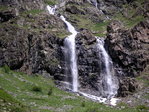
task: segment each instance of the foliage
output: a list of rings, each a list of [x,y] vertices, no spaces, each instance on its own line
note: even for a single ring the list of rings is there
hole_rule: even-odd
[[[82,107],[85,107],[85,102],[84,100],[81,104]]]
[[[54,0],[44,0],[45,4],[51,5],[55,5],[56,3],[56,1]]]
[[[49,96],[52,95],[52,91],[53,89],[54,88],[50,87],[48,93]]]
[[[42,88],[37,86],[34,86],[32,89],[32,91],[38,92],[42,92]]]
[[[6,65],[4,65],[2,69],[3,72],[8,73],[10,72],[10,68]]]

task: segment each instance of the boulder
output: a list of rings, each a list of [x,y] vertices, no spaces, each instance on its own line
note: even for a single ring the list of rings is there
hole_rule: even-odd
[[[119,97],[125,97],[129,95],[131,95],[138,90],[138,84],[136,80],[135,79],[135,78],[126,77],[119,80],[119,82],[118,96]]]

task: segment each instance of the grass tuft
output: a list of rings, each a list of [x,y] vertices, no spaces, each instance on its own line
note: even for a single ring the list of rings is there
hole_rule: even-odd
[[[6,64],[4,67],[3,65],[2,71],[5,73],[9,73],[11,70],[10,69]]]

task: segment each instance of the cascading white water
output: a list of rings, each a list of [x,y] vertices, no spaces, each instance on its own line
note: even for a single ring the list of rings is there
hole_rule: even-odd
[[[70,70],[69,74],[70,72],[72,79],[72,90],[75,92],[79,91],[78,90],[78,73],[76,56],[75,45],[75,38],[77,34],[77,32],[73,26],[67,21],[66,20],[64,17],[65,16],[60,16],[61,20],[65,21],[64,22],[67,26],[69,32],[72,33],[72,34],[65,39],[64,43],[65,45],[64,44],[65,48],[64,49],[66,53],[65,54],[65,61],[67,61],[67,69],[71,69]],[[55,13],[55,11],[57,7],[57,6],[56,4],[53,8],[48,5],[47,8],[47,10],[50,12],[48,13],[54,15]]]
[[[95,101],[97,101],[101,103],[108,104],[115,106],[117,102],[119,99],[113,97],[113,98],[107,100],[107,98],[100,97],[89,94],[81,92],[79,92],[80,94],[86,97]]]
[[[104,47],[104,40],[99,38],[97,40],[97,48],[99,52],[100,60],[102,60],[101,65],[102,65],[101,70],[102,68],[100,76],[102,77],[102,86],[103,84],[102,96],[104,96],[110,99],[110,98],[114,97],[117,93],[118,87],[118,81],[116,77],[114,75],[114,70],[113,66],[112,61],[109,56]]]
[[[94,4],[97,9],[98,9],[98,5],[97,0],[94,0]]]
[[[84,96],[90,98],[90,99],[105,103],[106,103],[107,99],[111,105],[116,105],[116,101],[119,100],[113,97],[117,94],[118,85],[117,84],[117,80],[114,76],[112,71],[113,67],[112,66],[112,62],[104,47],[104,42],[103,40],[98,38],[97,41],[97,49],[98,47],[100,57],[103,61],[104,68],[102,68],[103,70],[102,75],[101,73],[102,79],[103,89],[101,90],[102,92],[102,96],[100,97],[88,94],[78,91],[78,76],[77,61],[75,47],[75,38],[77,34],[77,32],[73,26],[63,17],[65,16],[60,16],[61,20],[65,21],[64,22],[67,26],[69,32],[72,33],[72,34],[65,39],[64,44],[65,59],[66,63],[66,68],[68,72],[69,75],[72,75],[69,77],[72,77],[72,84],[71,88],[74,92],[78,92]],[[49,6],[47,6],[49,13],[50,14],[54,15],[57,7],[56,4],[53,8]],[[104,97],[104,98],[102,97],[103,95]],[[106,95],[106,99],[105,97]]]
[[[72,34],[65,39],[64,43],[65,47],[64,50],[66,50],[65,56],[67,55],[68,58],[65,58],[65,61],[67,61],[67,68],[70,68],[70,73],[72,77],[72,90],[75,92],[79,91],[78,90],[78,73],[76,56],[75,43],[75,38],[77,34],[77,32],[73,26],[67,21],[66,20],[64,17],[65,16],[60,16],[60,18],[64,21],[67,26],[69,32],[72,33]]]
[[[55,7],[49,7],[51,6],[47,5],[47,9],[49,13],[50,14],[54,15],[55,13],[55,11],[57,7],[57,5],[53,6]]]
[[[99,56],[99,60],[101,64],[101,69],[102,69],[100,74],[101,80],[102,84],[101,82],[102,87],[100,91],[101,92],[101,96],[100,97],[85,93],[81,92],[78,92],[81,94],[86,97],[90,98],[90,99],[98,101],[102,103],[106,103],[110,104],[114,106],[116,105],[117,100],[120,100],[116,98],[113,97],[117,94],[118,86],[118,81],[116,77],[114,75],[114,70],[113,66],[112,61],[109,56],[104,47],[104,40],[100,38],[97,38],[96,36],[97,42],[97,48]]]
[[[64,22],[67,26],[69,32],[72,33],[72,34],[65,39],[64,43],[65,49],[64,47],[65,53],[65,61],[67,61],[67,69],[70,69],[69,72],[70,70],[69,74],[71,74],[72,80],[72,89],[75,93],[76,92],[78,91],[78,73],[76,56],[75,43],[75,38],[77,34],[77,32],[73,26],[63,17],[65,16],[60,16],[61,20],[65,21]],[[48,13],[54,15],[55,13],[55,11],[57,7],[57,5],[53,6],[55,7],[50,7],[48,4],[47,9],[50,12]]]

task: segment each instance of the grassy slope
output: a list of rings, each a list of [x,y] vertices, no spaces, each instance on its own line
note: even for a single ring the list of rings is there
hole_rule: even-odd
[[[26,112],[30,111],[29,107],[27,107],[23,105],[18,101],[16,100],[10,95],[2,89],[0,89],[0,112],[5,112],[3,111],[8,112],[6,111],[13,112]]]
[[[16,107],[23,110],[19,111],[10,111],[13,112],[24,112],[28,111],[39,112],[137,112],[137,110],[133,108],[127,108],[122,109],[119,107],[115,107],[115,108],[98,103],[88,100],[83,97],[79,96],[74,95],[76,94],[71,94],[67,92],[65,92],[56,88],[52,80],[50,79],[46,79],[41,76],[31,76],[21,73],[11,71],[6,67],[2,68],[0,68],[0,103],[0,112],[6,110],[8,111],[5,112],[9,112],[8,110],[11,110],[11,108]],[[42,89],[38,91],[35,91],[31,90],[35,87],[38,87]],[[50,95],[48,95],[48,91],[52,91]],[[7,106],[9,105],[6,104],[11,103],[12,105]]]

